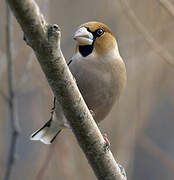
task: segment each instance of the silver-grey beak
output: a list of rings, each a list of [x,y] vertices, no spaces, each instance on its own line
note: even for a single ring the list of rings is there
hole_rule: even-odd
[[[73,38],[74,39],[78,42],[79,45],[92,45],[93,41],[93,37],[92,33],[88,31],[85,27],[82,27],[80,28],[74,33]]]

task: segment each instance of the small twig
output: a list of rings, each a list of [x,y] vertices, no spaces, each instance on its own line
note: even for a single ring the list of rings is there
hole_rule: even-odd
[[[13,72],[12,57],[11,36],[11,15],[10,10],[7,5],[7,27],[6,25],[7,31],[6,35],[7,47],[7,65],[8,83],[8,90],[9,98],[8,102],[9,106],[10,122],[11,130],[12,131],[10,145],[8,154],[7,159],[7,165],[5,170],[4,179],[5,180],[9,180],[12,170],[12,168],[15,162],[15,156],[17,139],[19,134],[17,127],[17,123],[15,117],[14,97],[13,76]]]

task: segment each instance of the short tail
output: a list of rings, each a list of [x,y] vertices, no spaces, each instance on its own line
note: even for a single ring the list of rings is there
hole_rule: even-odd
[[[62,128],[58,127],[56,123],[51,119],[51,120],[50,120],[40,129],[33,133],[30,137],[31,140],[36,140],[40,141],[39,140],[45,144],[51,144],[55,139],[57,135],[61,132]]]

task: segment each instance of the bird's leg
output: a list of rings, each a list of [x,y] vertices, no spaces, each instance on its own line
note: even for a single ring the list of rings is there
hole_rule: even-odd
[[[56,97],[54,97],[53,103],[53,107],[51,109],[51,114],[53,114],[56,106]]]
[[[55,112],[56,104],[56,97],[54,95],[53,106],[51,109],[51,115],[50,120],[54,119],[53,118],[54,112]]]
[[[50,122],[53,120],[53,116],[55,111],[56,105],[56,97],[54,95],[53,106],[51,109],[51,113]]]

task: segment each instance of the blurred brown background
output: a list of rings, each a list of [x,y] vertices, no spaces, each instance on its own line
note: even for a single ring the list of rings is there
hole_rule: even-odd
[[[114,107],[112,112],[100,126],[103,132],[107,133],[111,143],[111,149],[117,161],[125,167],[127,174],[129,180],[174,180],[174,174],[174,75],[174,0],[77,0],[73,1],[67,0],[36,0],[41,10],[49,22],[59,24],[62,30],[62,50],[67,60],[73,55],[74,43],[72,39],[72,35],[78,25],[85,22],[94,20],[103,22],[108,25],[116,36],[118,41],[120,52],[126,64],[128,79],[127,88],[118,105]],[[16,159],[12,165],[11,180],[86,180],[94,180],[95,177],[76,141],[70,130],[64,130],[50,147],[43,144],[30,141],[29,136],[33,131],[41,127],[49,118],[53,99],[51,91],[38,63],[31,49],[27,46],[23,40],[23,34],[14,17],[12,18],[11,25],[11,38],[14,88],[15,94],[15,118],[19,123],[20,129],[20,133],[17,139],[16,151],[15,155]],[[7,161],[11,137],[9,101],[5,99],[8,93],[6,38],[6,27],[7,23],[5,2],[1,0],[0,5],[1,14],[0,19],[0,132],[0,179],[3,179],[4,173],[7,165]]]

